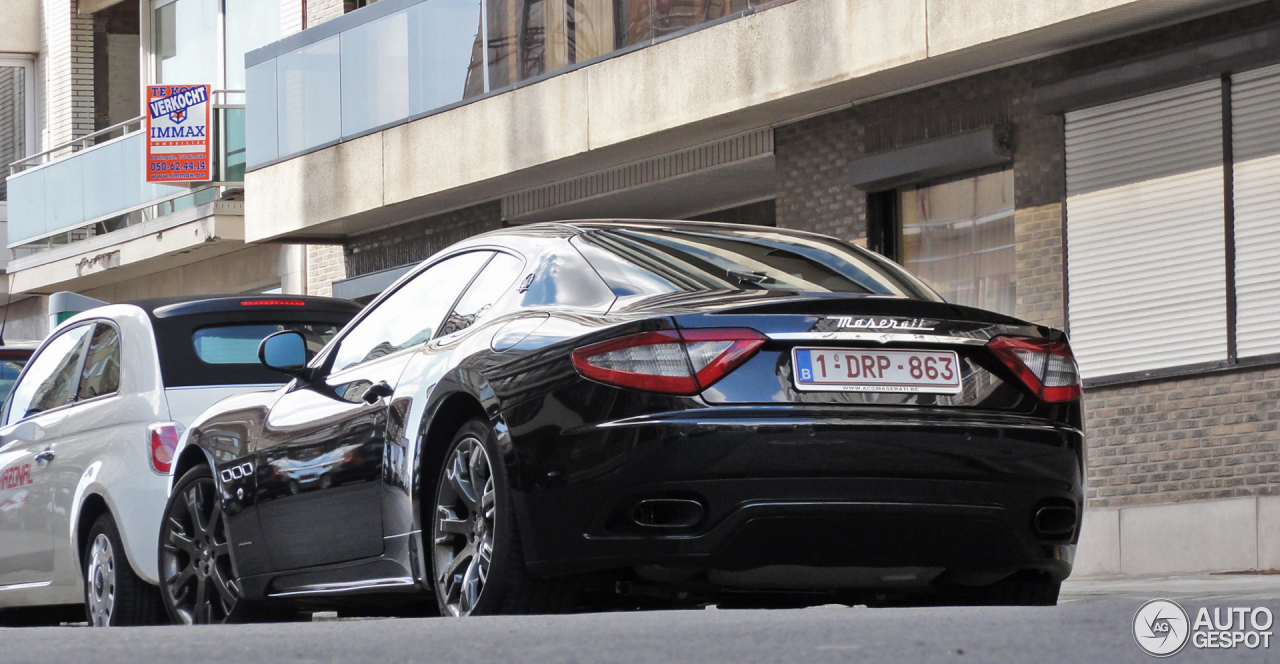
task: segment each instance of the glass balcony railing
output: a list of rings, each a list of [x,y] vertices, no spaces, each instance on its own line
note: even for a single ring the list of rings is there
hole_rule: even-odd
[[[214,181],[175,186],[145,182],[145,117],[136,118],[11,164],[8,185],[8,244],[17,258],[117,230],[221,198],[236,196],[243,187],[245,164],[245,105],[224,103],[229,93],[215,91],[212,128]]]
[[[786,0],[415,0],[377,3],[246,54],[248,156],[251,169],[316,150],[424,116],[596,60],[668,39],[711,23],[729,20]]]

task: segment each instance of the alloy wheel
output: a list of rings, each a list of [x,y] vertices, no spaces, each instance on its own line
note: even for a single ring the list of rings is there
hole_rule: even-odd
[[[437,503],[433,528],[435,582],[437,591],[449,613],[456,616],[469,615],[477,606],[488,578],[493,554],[496,509],[495,498],[495,482],[489,457],[481,441],[471,435],[457,442],[447,462],[437,493]]]
[[[170,502],[162,535],[161,563],[163,589],[179,619],[185,624],[203,624],[225,622],[234,609],[240,594],[232,571],[228,538],[217,495],[217,489],[212,478],[202,477],[183,488],[179,498]]]
[[[90,547],[86,578],[88,586],[88,618],[91,625],[102,627],[109,626],[115,609],[116,591],[116,564],[113,547],[107,535],[99,533]]]

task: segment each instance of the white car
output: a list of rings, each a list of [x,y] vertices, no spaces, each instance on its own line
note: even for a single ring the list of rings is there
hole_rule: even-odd
[[[359,311],[359,304],[327,298],[249,295],[160,300],[103,306],[76,315],[58,327],[26,365],[0,415],[0,617],[35,614],[82,604],[91,625],[148,624],[165,621],[157,586],[158,535],[169,484],[170,464],[181,433],[208,405],[236,393],[275,389],[286,377],[263,367],[256,356],[260,339],[280,330],[298,330],[316,351]]]

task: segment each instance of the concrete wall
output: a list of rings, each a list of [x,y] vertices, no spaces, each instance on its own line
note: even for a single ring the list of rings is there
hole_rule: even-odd
[[[1062,48],[1074,40],[1089,39],[1237,3],[1214,0],[1094,0],[1078,3],[1007,2],[954,0],[797,0],[454,109],[252,172],[247,177],[250,242],[292,234],[347,236],[533,187],[846,104]]]
[[[121,302],[147,298],[248,292],[261,290],[279,285],[290,268],[280,245],[257,245],[210,259],[197,262],[143,277],[84,291],[84,295],[110,302]]]
[[[40,49],[40,32],[41,0],[3,0],[4,18],[0,22],[0,52],[36,54]]]
[[[48,313],[47,298],[43,296],[30,296],[9,302],[7,306],[0,306],[0,316],[5,318],[3,337],[6,342],[15,341],[40,341],[48,334]]]
[[[1269,496],[1087,511],[1072,576],[1150,575],[1215,571],[1280,570],[1280,497]]]

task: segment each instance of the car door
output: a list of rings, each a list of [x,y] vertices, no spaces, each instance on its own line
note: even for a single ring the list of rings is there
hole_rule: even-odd
[[[382,478],[389,405],[404,369],[418,348],[432,338],[470,280],[493,255],[491,251],[471,251],[444,259],[399,286],[356,321],[318,362],[324,376],[307,383],[300,381],[271,407],[257,442],[259,516],[271,563],[279,571],[373,557],[383,553]]]
[[[397,387],[397,394],[414,395],[429,395],[435,390],[446,373],[457,365],[460,359],[455,354],[467,355],[478,348],[489,349],[488,337],[469,345],[463,341],[476,326],[503,314],[494,308],[513,287],[524,266],[524,259],[512,254],[497,251],[458,300],[436,334],[436,338],[412,357]],[[384,533],[388,539],[408,536],[414,529],[413,494],[411,488],[415,458],[409,436],[416,431],[411,427],[401,426],[390,429],[399,436],[388,436],[385,475],[386,489],[383,506]],[[426,404],[421,402],[416,409],[404,408],[405,420],[419,421]],[[426,474],[434,474],[435,469],[423,469]]]
[[[0,430],[0,587],[46,582],[52,580],[55,558],[55,524],[69,512],[69,504],[56,501],[53,480],[57,470],[53,445],[58,438],[68,407],[74,398],[88,338],[94,324],[85,324],[65,330],[49,341],[32,360],[11,394],[5,413],[5,424]]]

